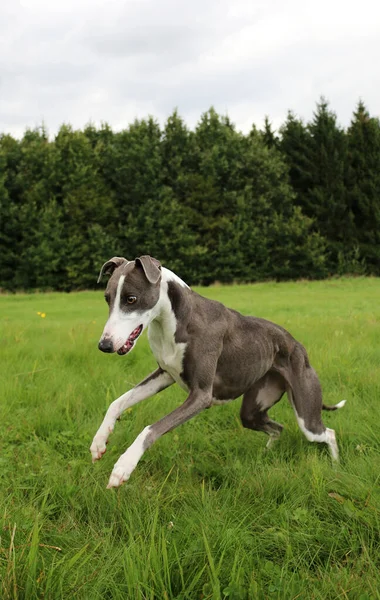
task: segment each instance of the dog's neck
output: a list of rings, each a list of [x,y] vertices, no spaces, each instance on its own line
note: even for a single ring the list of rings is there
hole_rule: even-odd
[[[169,282],[172,281],[185,288],[190,289],[189,287],[180,277],[170,270],[164,267],[162,267],[162,276],[161,285]]]
[[[152,320],[157,324],[160,323],[163,327],[171,329],[170,325],[174,326],[173,319],[173,308],[169,296],[169,286],[172,282],[183,289],[190,290],[189,286],[178,276],[173,272],[166,268],[162,267],[162,272],[160,297],[159,300],[154,308],[154,315]]]

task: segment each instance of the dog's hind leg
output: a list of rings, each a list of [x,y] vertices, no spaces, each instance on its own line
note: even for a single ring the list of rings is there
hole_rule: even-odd
[[[244,428],[266,432],[270,436],[267,445],[268,449],[276,439],[280,438],[283,426],[269,418],[267,411],[276,403],[280,400],[285,391],[285,383],[282,377],[278,374],[274,372],[269,372],[252,386],[244,395],[240,413],[240,417]]]
[[[290,360],[291,366],[287,378],[288,384],[287,391],[289,399],[294,409],[298,424],[307,439],[312,442],[322,442],[328,445],[333,460],[339,461],[339,453],[334,430],[325,427],[322,420],[321,413],[323,404],[321,386],[317,374],[310,365],[305,349],[299,344],[296,348]]]

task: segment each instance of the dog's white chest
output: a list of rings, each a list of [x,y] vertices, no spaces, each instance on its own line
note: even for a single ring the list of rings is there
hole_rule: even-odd
[[[149,327],[148,334],[149,343],[152,351],[160,367],[169,373],[173,378],[183,389],[187,390],[187,386],[180,376],[183,371],[183,364],[184,356],[187,344],[175,342],[174,335],[170,330],[166,330],[160,323],[152,322]]]

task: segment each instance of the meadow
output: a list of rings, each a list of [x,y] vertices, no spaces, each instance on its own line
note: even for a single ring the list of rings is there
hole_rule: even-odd
[[[342,460],[338,466],[333,466],[325,445],[308,443],[300,431],[286,397],[270,411],[273,418],[286,426],[279,442],[267,451],[265,434],[242,429],[239,418],[240,400],[207,411],[160,439],[142,459],[128,483],[118,490],[105,490],[113,464],[143,428],[161,417],[183,401],[186,395],[176,385],[127,411],[118,423],[102,460],[93,466],[88,448],[110,402],[156,368],[145,333],[129,356],[104,355],[96,348],[108,311],[101,292],[0,295],[1,330],[0,395],[0,599],[167,600],[217,599],[372,600],[380,598],[380,278],[346,278],[320,282],[272,283],[199,289],[202,293],[242,312],[270,319],[284,326],[307,347],[311,362],[320,375],[326,405],[348,399],[344,409],[323,415],[325,424],[336,430]]]

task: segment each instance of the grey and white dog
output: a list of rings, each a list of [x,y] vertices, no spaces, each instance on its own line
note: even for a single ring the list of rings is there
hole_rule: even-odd
[[[243,396],[240,417],[244,427],[264,432],[269,435],[268,445],[280,436],[283,426],[269,418],[268,411],[287,392],[301,430],[309,441],[328,443],[333,460],[338,460],[338,449],[334,430],[324,427],[320,410],[334,410],[343,406],[345,401],[329,407],[323,404],[320,383],[303,346],[280,326],[261,318],[244,316],[218,302],[204,298],[190,289],[181,279],[150,256],[142,256],[131,261],[118,257],[112,258],[101,267],[98,283],[103,274],[111,274],[104,296],[109,306],[109,316],[99,343],[100,351],[124,355],[130,352],[144,329],[148,327],[148,336],[151,349],[159,365],[157,369],[138,385],[112,402],[90,448],[94,462],[106,451],[107,440],[121,414],[129,407],[161,391],[176,382],[189,393],[184,403],[154,424],[146,426],[115,464],[107,487],[118,487],[129,478],[143,454],[158,438],[214,404],[221,404]]]

